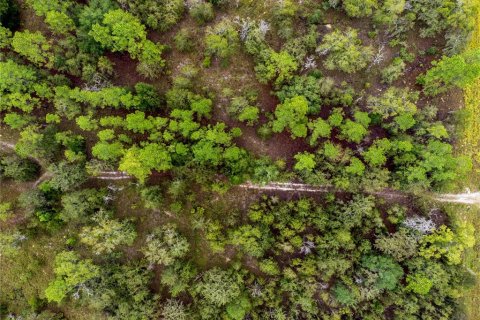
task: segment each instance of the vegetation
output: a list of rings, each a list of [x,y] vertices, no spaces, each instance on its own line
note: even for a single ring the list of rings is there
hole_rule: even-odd
[[[478,191],[478,87],[480,76],[480,52],[478,48],[478,1],[422,0],[267,1],[187,0],[48,0],[0,0],[0,319],[85,319],[140,320],[347,319],[478,319],[478,210],[472,205],[446,204],[465,188]],[[465,108],[460,104],[460,90],[464,90]]]

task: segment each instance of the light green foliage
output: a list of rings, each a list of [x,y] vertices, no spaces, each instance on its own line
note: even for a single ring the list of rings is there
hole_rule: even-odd
[[[0,25],[0,49],[4,49],[9,47],[11,43],[12,32],[7,28],[3,27],[5,26]]]
[[[317,118],[317,119],[313,121],[309,121],[308,126],[308,127],[311,131],[310,144],[311,145],[313,146],[317,144],[319,138],[329,138],[331,134],[332,128],[328,122],[321,118]]]
[[[447,91],[453,87],[464,88],[474,83],[478,79],[480,78],[480,48],[450,57],[445,56],[439,61],[432,63],[433,67],[426,72],[426,74],[420,77],[419,81],[424,87],[425,92],[430,95],[435,95]]]
[[[228,317],[228,319],[235,320],[241,320],[245,319],[246,316],[252,307],[252,306],[249,300],[246,296],[241,296],[241,297],[228,305],[227,305],[226,309]]]
[[[212,56],[216,56],[222,59],[227,60],[238,50],[239,42],[239,38],[238,33],[233,23],[225,19],[224,19],[212,28],[207,28],[207,32],[205,37],[206,55]]]
[[[114,51],[127,51],[133,57],[137,57],[142,50],[141,45],[146,40],[146,32],[145,28],[138,19],[129,13],[119,9],[106,13],[101,24],[98,23],[93,26],[90,34],[94,39],[105,47]]]
[[[370,96],[368,99],[367,106],[372,112],[380,114],[384,119],[408,113],[414,115],[417,111],[416,103],[418,99],[418,93],[410,91],[408,88],[404,88],[390,87],[380,96]]]
[[[363,124],[347,119],[345,123],[341,126],[341,134],[342,138],[347,140],[351,142],[360,143],[368,133],[368,125],[366,128]]]
[[[38,31],[32,32],[27,30],[22,32],[17,31],[14,35],[12,41],[12,46],[13,50],[23,56],[30,61],[35,64],[40,66],[53,67],[53,61],[54,57],[50,51],[52,47],[42,33]]]
[[[253,125],[258,121],[260,109],[259,111],[258,107],[252,106],[247,106],[238,116],[238,120],[242,121],[243,122],[247,122],[247,125]]]
[[[42,130],[38,127],[33,125],[27,127],[20,132],[20,138],[17,142],[15,146],[15,150],[17,154],[21,157],[26,158],[30,157],[47,159],[51,159],[54,155],[58,148],[58,144],[54,136],[54,130],[50,127],[45,128],[47,129]]]
[[[93,116],[92,114],[88,114],[88,115],[76,117],[76,123],[79,127],[81,129],[85,131],[92,131],[97,129],[98,127],[98,122],[97,120],[92,118]]]
[[[261,62],[255,66],[255,70],[258,80],[262,83],[267,83],[273,80],[277,87],[293,78],[293,73],[299,68],[298,64],[295,60],[290,54],[285,51],[276,52],[276,51],[270,49],[262,52]]]
[[[285,102],[277,106],[275,113],[276,118],[273,122],[273,126],[272,128],[274,132],[282,132],[287,128],[290,130],[292,138],[296,138],[299,137],[303,138],[307,136],[307,124],[308,120],[307,116],[308,108],[308,103],[306,99],[302,96],[297,96],[290,99],[285,100]]]
[[[222,270],[218,268],[213,268],[204,273],[200,281],[196,285],[195,283],[194,291],[202,297],[207,302],[213,305],[220,307],[232,302],[241,295],[241,288],[233,276],[227,271]]]
[[[104,141],[98,141],[92,148],[92,154],[96,157],[101,160],[108,161],[114,161],[120,158],[124,153],[124,149],[122,143],[116,141],[111,143]]]
[[[268,260],[263,260],[259,262],[259,269],[264,273],[271,276],[275,276],[280,274],[280,270],[277,263],[272,259],[266,259]]]
[[[446,226],[442,226],[433,233],[433,234],[425,236],[421,241],[419,254],[426,258],[434,258],[438,259],[445,258],[448,264],[456,265],[461,263],[462,259],[462,255],[465,249],[470,248],[475,244],[474,229],[473,225],[467,222],[460,222],[456,227],[455,232]]]
[[[61,122],[61,119],[59,115],[55,114],[48,113],[47,115],[46,113],[45,119],[46,123],[57,123],[57,124]]]
[[[394,118],[394,122],[400,131],[405,131],[413,127],[416,123],[416,121],[414,117],[411,113],[405,113],[400,115],[399,115]]]
[[[411,275],[407,275],[406,282],[407,280],[407,290],[411,290],[415,293],[422,295],[427,295],[430,291],[433,285],[433,283],[430,279],[430,278],[424,275],[418,274],[415,274]]]
[[[150,143],[145,146],[146,147],[141,148],[134,146],[127,150],[120,163],[119,170],[124,171],[136,177],[141,183],[145,182],[145,179],[151,174],[152,170],[165,171],[171,168],[171,156],[163,145]]]
[[[366,168],[362,161],[356,157],[352,157],[350,160],[350,164],[346,167],[345,166],[345,171],[350,174],[354,175],[363,176]]]
[[[26,3],[33,8],[33,9],[37,15],[44,16],[50,11],[65,12],[69,9],[73,2],[69,0],[50,0],[46,1],[42,0],[27,0]]]
[[[203,98],[199,96],[197,96],[191,100],[191,104],[190,106],[191,110],[195,112],[200,120],[202,117],[206,118],[210,118],[210,114],[212,110],[213,103],[211,99],[205,98]]]
[[[310,153],[304,152],[305,153],[300,153],[294,156],[294,157],[296,161],[295,167],[294,165],[295,170],[300,171],[312,172],[316,165],[315,156],[315,155]]]
[[[92,37],[104,47],[113,51],[127,51],[133,59],[139,58],[139,63],[137,67],[138,72],[148,78],[153,78],[157,77],[159,73],[165,65],[165,61],[160,57],[163,50],[163,46],[155,43],[147,39],[145,26],[133,15],[120,9],[112,10],[106,13],[101,24],[97,23],[93,25],[92,29],[89,33]]]
[[[125,121],[125,126],[127,129],[132,131],[136,133],[145,133],[145,131],[150,131],[155,128],[155,124],[153,120],[153,117],[149,116],[148,118],[145,117],[145,113],[141,111],[135,111],[135,113],[131,113],[126,116]]]
[[[343,7],[348,15],[351,17],[361,17],[370,16],[373,12],[374,9],[378,6],[377,1],[378,0],[344,0],[343,3]]]
[[[447,138],[449,137],[449,135],[446,129],[442,123],[441,122],[437,122],[437,123],[432,124],[427,130],[430,135],[438,139]]]
[[[6,221],[13,213],[13,208],[12,203],[8,202],[0,202],[0,221]]]
[[[151,264],[161,264],[167,266],[172,265],[176,260],[184,257],[189,252],[189,243],[184,237],[179,234],[174,225],[169,224],[163,226],[147,236],[146,245],[143,250],[146,258]]]
[[[136,233],[133,225],[128,221],[121,221],[114,219],[110,219],[107,214],[101,213],[94,218],[95,224],[94,226],[88,226],[84,227],[79,235],[81,242],[91,247],[95,255],[112,253],[119,245],[131,245],[135,239],[137,234]]]
[[[161,56],[164,49],[163,45],[159,43],[154,43],[146,39],[142,44],[142,51],[138,57],[139,63],[136,70],[142,75],[147,78],[152,79],[156,78],[159,76],[165,65],[165,61]]]
[[[386,139],[382,139],[376,141],[362,154],[366,162],[371,166],[380,166],[385,164],[387,160],[387,153],[391,147],[390,142]]]
[[[323,64],[327,69],[332,70],[338,69],[348,73],[353,73],[365,68],[373,56],[373,49],[369,46],[363,46],[356,30],[350,28],[343,32],[338,29],[326,35],[317,49],[318,52],[328,54]]]
[[[60,34],[65,34],[75,29],[74,21],[64,12],[52,11],[48,11],[46,14],[45,21],[49,26],[53,32]]]
[[[471,30],[475,22],[474,19],[474,6],[468,3],[457,3],[448,0],[443,1],[418,0],[412,3],[412,10],[416,15],[418,20],[422,22],[422,27],[420,30],[420,36],[425,37],[432,37],[446,30],[453,29],[467,31]]]
[[[83,284],[99,275],[99,268],[92,263],[90,259],[83,260],[74,252],[63,251],[57,254],[55,258],[55,267],[54,265],[55,279],[48,286],[45,290],[45,296],[47,300],[59,303],[66,298],[68,294],[72,292],[78,285]]]

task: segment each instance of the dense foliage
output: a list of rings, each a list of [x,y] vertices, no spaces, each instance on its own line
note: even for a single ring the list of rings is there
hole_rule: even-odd
[[[478,11],[467,1],[437,0],[321,0],[276,0],[272,1],[182,0],[0,0],[0,319],[112,319],[123,320],[364,319],[439,320],[462,319],[461,297],[475,279],[462,264],[464,254],[474,246],[474,228],[436,200],[435,192],[453,192],[465,186],[475,164],[457,153],[457,126],[462,114],[455,90],[468,87],[480,79],[480,51],[465,49]],[[268,188],[269,197],[258,190]]]

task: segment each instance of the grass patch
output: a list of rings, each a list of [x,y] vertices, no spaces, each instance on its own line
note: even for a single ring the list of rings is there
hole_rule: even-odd
[[[469,179],[469,184],[478,187],[480,180],[480,79],[472,85],[464,90],[464,98],[465,104],[461,128],[461,137],[457,146],[461,153],[472,158],[474,165],[474,172]],[[464,259],[465,265],[473,272],[477,275],[477,280],[476,286],[470,291],[466,295],[464,299],[467,319],[480,319],[480,282],[478,278],[480,274],[480,208],[472,206],[457,211],[458,218],[470,222],[475,226],[476,244],[472,249],[466,251]],[[467,50],[480,48],[480,0],[470,0],[470,2],[476,9],[476,20],[475,29]]]
[[[472,175],[471,182],[478,187],[480,180],[480,78],[476,83],[468,87],[464,91],[464,101],[465,99],[464,115],[462,118],[461,138],[458,145],[459,150],[464,154],[472,158],[475,166],[475,175]],[[471,4],[476,8],[476,20],[475,29],[467,49],[468,50],[480,48],[480,0],[470,0]]]

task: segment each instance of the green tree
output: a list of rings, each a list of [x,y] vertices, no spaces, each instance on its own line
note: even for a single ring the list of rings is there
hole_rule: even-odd
[[[219,307],[224,306],[233,301],[240,296],[242,289],[239,284],[231,274],[230,272],[218,268],[214,268],[205,272],[199,282],[195,284],[193,291],[201,296],[206,302]]]
[[[206,55],[212,56],[216,56],[225,61],[229,59],[238,49],[239,45],[239,38],[238,33],[233,23],[225,19],[224,19],[212,28],[211,27],[207,28],[205,39]]]
[[[387,119],[391,117],[402,115],[406,113],[411,114],[416,114],[417,110],[416,104],[418,99],[418,93],[410,91],[408,88],[389,87],[381,96],[369,96],[367,103],[367,107],[373,112],[381,115],[383,119]]]
[[[317,144],[319,138],[330,138],[331,133],[332,129],[329,123],[323,119],[322,118],[318,118],[312,121],[309,121],[308,126],[308,127],[311,131],[310,144],[311,145],[313,146]]]
[[[0,156],[0,178],[9,178],[13,179],[17,181],[30,181],[35,179],[38,175],[40,171],[40,166],[35,162],[29,159],[23,159],[15,155],[8,155],[6,156]]]
[[[66,34],[71,31],[75,29],[75,25],[74,22],[66,13],[57,11],[48,11],[46,14],[45,21],[49,26],[52,31],[59,34]]]
[[[48,301],[60,302],[79,285],[83,284],[92,279],[98,277],[99,273],[99,268],[93,264],[91,260],[87,259],[83,260],[74,252],[63,251],[57,254],[54,267],[55,279],[51,282],[45,290],[45,296]]]
[[[276,118],[273,122],[273,126],[272,128],[274,132],[282,132],[287,128],[290,130],[292,138],[296,138],[299,137],[303,138],[307,136],[307,124],[308,120],[307,116],[308,108],[308,102],[304,97],[300,96],[295,97],[290,99],[285,100],[285,102],[277,106],[275,113]]]
[[[173,299],[169,299],[163,304],[162,313],[161,311],[162,319],[167,320],[187,320],[192,318],[183,303]]]
[[[141,46],[146,39],[146,32],[145,28],[137,18],[131,14],[120,9],[118,9],[107,12],[104,16],[102,23],[98,23],[92,26],[90,33],[91,36],[104,47],[113,51],[126,51],[134,58],[138,57],[142,50]]]
[[[143,249],[146,259],[153,264],[161,264],[167,266],[174,264],[175,260],[183,258],[189,252],[189,244],[186,238],[185,238],[179,234],[174,225],[169,224],[158,228],[152,233],[147,236],[146,245]]]
[[[418,294],[423,295],[427,295],[430,291],[433,285],[433,283],[428,276],[416,273],[412,275],[407,275],[406,281],[407,283],[406,289]]]
[[[111,143],[104,141],[98,141],[92,148],[92,154],[96,157],[101,160],[108,161],[114,161],[120,158],[124,153],[124,149],[122,143],[116,141]]]
[[[348,141],[358,143],[360,143],[368,133],[368,128],[361,124],[362,123],[355,122],[349,119],[347,119],[345,123],[341,126],[341,136]]]
[[[52,173],[53,176],[49,182],[50,186],[63,192],[68,191],[81,186],[88,178],[83,164],[79,164],[75,163],[71,164],[64,161],[60,162],[49,166],[48,171]]]
[[[343,1],[343,6],[348,16],[353,17],[363,17],[370,16],[373,12],[373,10],[377,8],[378,4],[376,0],[347,0]]]
[[[172,166],[171,161],[171,157],[169,153],[163,145],[150,143],[143,148],[141,148],[134,146],[127,150],[120,162],[119,170],[124,171],[136,177],[142,183],[144,183],[146,178],[151,174],[152,170],[163,171],[169,170]]]
[[[377,238],[375,242],[375,247],[384,253],[392,256],[398,261],[403,261],[403,260],[411,258],[417,254],[418,250],[418,241],[414,234],[403,228],[398,231],[392,234],[388,235],[384,235]]]
[[[289,81],[293,77],[293,73],[299,68],[298,64],[292,56],[288,52],[284,51],[277,52],[270,49],[262,51],[261,56],[261,62],[256,65],[255,69],[258,80],[262,83],[267,83],[270,81],[274,80],[275,85],[279,86],[284,83]]]
[[[180,0],[117,0],[124,7],[125,7],[149,27],[155,29],[162,31],[166,31],[177,23],[181,17],[184,10],[184,2]]]
[[[60,217],[63,221],[70,222],[68,221],[81,222],[85,221],[87,217],[91,216],[103,207],[105,203],[104,197],[106,197],[106,193],[104,190],[90,189],[83,189],[81,190],[72,192],[62,195],[61,200],[62,209],[60,213]]]
[[[403,276],[404,272],[401,266],[391,258],[386,256],[375,256],[366,256],[362,258],[362,266],[372,272],[376,275],[374,286],[380,290],[394,290],[397,286],[400,280]]]
[[[432,63],[433,67],[427,71],[425,75],[420,76],[418,80],[424,87],[424,91],[429,95],[435,95],[446,91],[453,87],[464,88],[474,83],[480,76],[480,49],[472,50],[450,57],[445,56],[440,60]]]
[[[83,228],[79,236],[82,243],[84,243],[91,247],[93,251],[96,255],[112,253],[119,245],[131,245],[135,239],[137,235],[133,225],[128,221],[121,221],[114,219],[110,219],[107,214],[101,213],[94,218],[96,225],[94,226],[87,226]]]
[[[196,2],[194,2],[193,6],[189,9],[190,14],[195,20],[198,24],[205,24],[205,23],[213,20],[215,16],[215,12],[214,12],[212,3],[208,2],[200,1]]]
[[[303,152],[305,153],[300,153],[295,155],[294,157],[296,161],[296,163],[294,167],[295,170],[300,171],[304,171],[310,173],[314,170],[315,166],[316,166],[315,155],[307,152]]]
[[[373,49],[369,46],[362,46],[362,42],[358,37],[358,32],[354,29],[350,28],[343,32],[338,29],[328,34],[323,38],[322,42],[316,50],[322,54],[328,54],[323,64],[327,69],[332,70],[338,69],[348,73],[353,73],[365,68],[373,56]]]
[[[12,46],[13,50],[26,58],[33,63],[40,66],[45,66],[49,68],[53,67],[53,63],[54,57],[51,52],[51,46],[47,40],[42,33],[38,31],[34,32],[30,32],[29,30],[26,30],[22,32],[15,32],[12,41]]]

